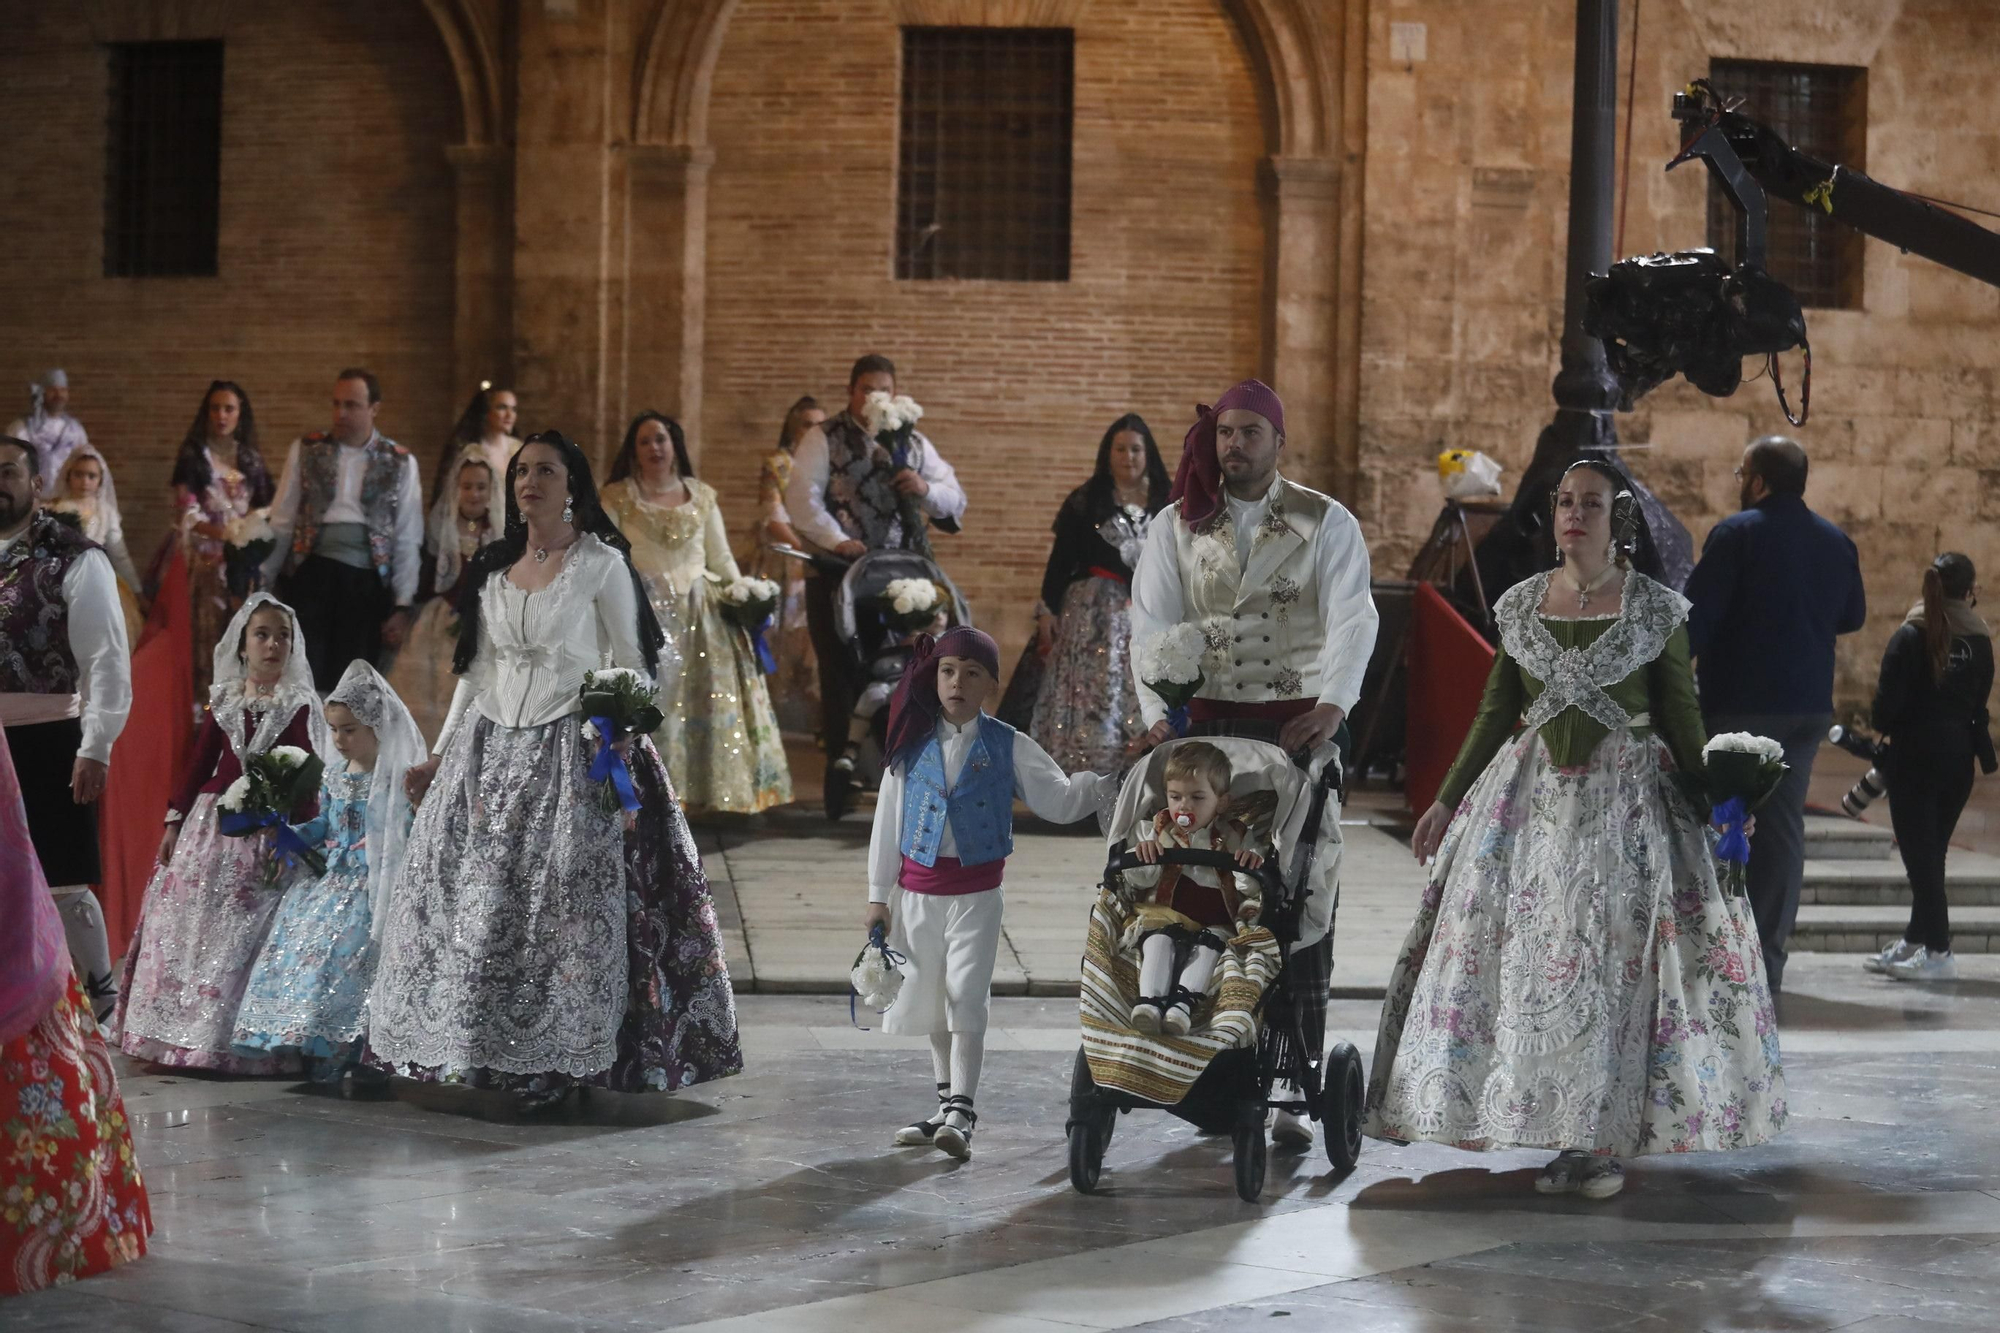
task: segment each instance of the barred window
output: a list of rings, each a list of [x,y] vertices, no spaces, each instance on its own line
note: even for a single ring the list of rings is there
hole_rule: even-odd
[[[1798,151],[1825,162],[1865,171],[1867,114],[1865,68],[1718,59],[1711,61],[1710,81],[1721,96],[1744,98],[1740,111],[1767,126]],[[1792,289],[1805,307],[1860,308],[1863,302],[1864,236],[1820,211],[1802,209],[1788,202],[1772,201],[1768,211],[1768,266],[1773,275]],[[1722,189],[1711,176],[1708,197],[1708,242],[1721,255],[1735,263],[1737,238],[1735,213]]]
[[[223,45],[220,41],[171,41],[111,44],[104,233],[104,273],[106,277],[214,276],[217,272]]]
[[[1074,39],[1070,29],[959,27],[904,28],[896,270],[898,279],[980,279],[1022,281],[1066,281],[1069,276],[1073,105]]]

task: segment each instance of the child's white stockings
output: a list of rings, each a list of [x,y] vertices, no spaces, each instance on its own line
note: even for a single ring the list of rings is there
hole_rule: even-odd
[[[1175,941],[1163,932],[1149,935],[1141,941],[1141,961],[1139,977],[1139,998],[1148,1000],[1164,997],[1170,994],[1174,980]]]
[[[935,1081],[941,1085],[948,1083],[951,1094],[969,1099],[975,1097],[983,1063],[984,1033],[963,1033],[933,1032],[930,1037]]]

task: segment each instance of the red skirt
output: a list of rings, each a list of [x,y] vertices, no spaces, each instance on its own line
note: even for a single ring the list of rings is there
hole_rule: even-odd
[[[74,975],[63,998],[36,1028],[0,1048],[0,1295],[13,1295],[90,1276],[144,1255],[152,1223],[126,1117],[107,1050]]]

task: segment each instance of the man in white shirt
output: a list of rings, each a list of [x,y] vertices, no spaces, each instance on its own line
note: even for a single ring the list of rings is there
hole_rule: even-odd
[[[36,505],[41,491],[38,454],[32,442],[0,435],[0,719],[20,782],[30,835],[65,922],[70,950],[100,1020],[116,1005],[116,991],[103,917],[89,886],[101,880],[96,805],[105,785],[111,751],[131,709],[130,651],[113,570],[104,550]]]
[[[1134,647],[1184,621],[1202,626],[1202,688],[1187,707],[1190,722],[1256,720],[1280,724],[1279,741],[1289,750],[1312,749],[1333,740],[1360,693],[1377,632],[1369,555],[1355,518],[1332,498],[1289,481],[1277,472],[1285,446],[1283,405],[1272,389],[1253,379],[1231,388],[1188,432],[1170,506],[1150,525],[1133,580],[1131,618]],[[1308,1041],[1322,1051],[1331,966],[1332,864],[1325,864],[1326,880],[1309,904],[1287,970],[1287,993],[1298,1006]],[[1151,748],[1174,734],[1166,705],[1141,677],[1137,682],[1143,718],[1151,725],[1137,748]],[[1275,1138],[1310,1143],[1311,1129],[1291,1115],[1278,1115]]]
[[[353,367],[340,373],[334,386],[332,431],[311,433],[291,443],[270,520],[277,542],[264,570],[267,582],[284,573],[278,592],[297,611],[316,690],[331,691],[353,659],[378,664],[383,646],[399,647],[407,631],[418,581],[424,520],[418,464],[408,451],[375,429],[382,395],[376,375]]]
[[[953,469],[924,434],[914,431],[906,454],[896,458],[869,434],[862,417],[870,393],[896,391],[896,369],[888,357],[872,354],[861,357],[851,369],[848,408],[801,438],[795,450],[793,471],[784,499],[788,515],[807,550],[851,561],[872,550],[908,549],[931,555],[927,528],[933,525],[946,533],[957,533],[967,502]],[[805,579],[806,611],[820,676],[823,735],[829,760],[840,755],[846,742],[848,719],[859,686],[835,629],[834,602],[839,576],[815,571]]]
[[[36,448],[43,495],[54,499],[58,494],[57,482],[63,465],[72,452],[88,443],[86,432],[79,421],[67,413],[70,391],[65,370],[58,368],[46,371],[39,382],[30,386],[31,406],[28,415],[9,424],[5,432],[8,436],[28,441]]]

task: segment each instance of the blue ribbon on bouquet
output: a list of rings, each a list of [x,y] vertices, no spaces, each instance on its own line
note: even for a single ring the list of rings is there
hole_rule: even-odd
[[[870,948],[879,949],[887,962],[899,969],[908,963],[907,957],[898,951],[891,949],[886,945],[885,928],[879,924],[871,927],[868,943],[864,947],[863,954]],[[857,1006],[858,994],[850,981],[850,1023],[861,1031],[871,1030],[859,1024]]]
[[[766,637],[774,622],[774,617],[767,615],[750,633],[750,640],[761,671],[765,675],[774,675],[777,670],[777,663]]]
[[[289,824],[281,812],[268,812],[256,815],[240,812],[224,812],[219,817],[217,827],[224,836],[247,837],[266,827],[275,830],[274,845],[288,864],[296,864],[301,857],[310,856],[313,850]]]
[[[1747,863],[1750,855],[1750,845],[1745,829],[1748,812],[1742,797],[1732,797],[1717,805],[1712,812],[1712,824],[1721,834],[1715,853],[1720,859],[1738,864]]]
[[[624,756],[612,747],[615,730],[609,717],[595,717],[590,720],[598,732],[600,747],[588,772],[588,777],[595,781],[611,781],[626,812],[639,810],[641,803],[636,792],[630,770]]]
[[[1166,719],[1176,736],[1185,737],[1191,724],[1190,718],[1189,705],[1183,704],[1169,711]]]

